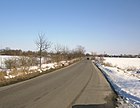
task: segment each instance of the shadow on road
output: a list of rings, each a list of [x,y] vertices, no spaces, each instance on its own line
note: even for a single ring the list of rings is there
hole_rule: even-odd
[[[71,107],[74,108],[113,108],[111,107],[106,104],[96,104],[98,105],[95,104],[93,105],[75,105]]]

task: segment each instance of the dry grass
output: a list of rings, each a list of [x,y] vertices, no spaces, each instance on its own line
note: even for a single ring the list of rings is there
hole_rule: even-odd
[[[5,73],[4,72],[0,72],[0,82],[5,80],[4,75],[5,77]]]
[[[58,67],[54,69],[52,68],[46,71],[42,71],[41,74],[39,71],[35,71],[27,72],[19,70],[11,70],[13,71],[9,74],[11,75],[15,75],[16,77],[8,79],[5,79],[4,77],[5,75],[0,72],[0,86],[4,86],[12,84],[23,81],[28,80],[32,78],[34,78],[41,75],[49,73],[62,68],[67,66],[60,66],[62,67]],[[69,64],[69,65],[74,63],[78,61],[75,61]],[[17,75],[19,76],[16,76]]]
[[[137,70],[136,67],[130,66],[125,69],[128,71],[136,71]]]
[[[103,62],[104,67],[105,66],[112,67],[114,66],[110,63],[108,61],[107,63]]]

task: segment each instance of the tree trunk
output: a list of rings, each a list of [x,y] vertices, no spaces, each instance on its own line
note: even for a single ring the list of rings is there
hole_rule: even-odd
[[[40,54],[40,59],[39,64],[41,70],[42,60],[41,62],[42,56],[42,51],[40,47],[40,51],[39,54],[40,52],[39,56]]]

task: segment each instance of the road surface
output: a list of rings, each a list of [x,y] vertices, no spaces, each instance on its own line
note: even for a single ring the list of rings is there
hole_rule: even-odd
[[[113,104],[112,97],[115,95],[110,86],[102,74],[93,63],[89,60],[84,60],[82,61],[77,63],[73,65],[63,69],[47,74],[38,77],[30,80],[19,83],[12,85],[0,88],[0,108],[113,108]]]

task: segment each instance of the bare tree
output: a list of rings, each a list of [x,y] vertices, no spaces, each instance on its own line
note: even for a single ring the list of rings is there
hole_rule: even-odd
[[[30,57],[22,56],[18,59],[18,61],[20,65],[21,70],[23,73],[24,74],[29,72],[29,69],[32,63],[31,58]]]
[[[68,60],[68,56],[70,52],[69,48],[67,46],[63,46],[62,50],[63,58],[63,59],[67,61]]]
[[[56,44],[54,47],[55,53],[55,57],[54,58],[57,63],[61,61],[62,48],[62,45],[60,44]]]
[[[62,51],[62,45],[60,44],[56,44],[54,49],[56,53],[61,53]]]
[[[5,61],[5,65],[8,70],[9,68],[11,72],[12,69],[17,70],[18,66],[19,68],[18,58],[9,58],[11,59],[6,59]]]
[[[57,63],[64,60],[67,61],[68,60],[68,56],[69,52],[70,52],[68,47],[60,44],[56,44],[54,47],[55,54],[53,58]]]
[[[94,60],[96,60],[97,54],[97,52],[91,52],[92,58]]]
[[[39,34],[38,35],[38,39],[36,41],[36,45],[39,50],[39,55],[40,61],[39,59],[40,68],[41,70],[42,59],[42,55],[43,51],[47,51],[51,46],[51,42],[49,41],[45,38],[45,34],[41,34],[43,33]]]
[[[78,45],[76,49],[76,51],[79,57],[81,57],[85,55],[85,48],[83,46],[79,45]]]

